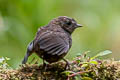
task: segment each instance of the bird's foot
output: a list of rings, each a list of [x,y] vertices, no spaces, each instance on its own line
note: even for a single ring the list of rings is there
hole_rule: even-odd
[[[66,70],[70,70],[70,64],[66,59],[62,59],[66,62],[65,68]]]
[[[44,61],[43,63],[42,70],[46,72],[47,68],[47,65]]]

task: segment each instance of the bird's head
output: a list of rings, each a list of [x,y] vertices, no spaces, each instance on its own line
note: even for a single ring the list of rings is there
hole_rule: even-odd
[[[61,16],[55,19],[60,26],[66,31],[71,34],[76,28],[81,27],[83,26],[81,24],[77,24],[77,22],[72,18],[65,16]]]

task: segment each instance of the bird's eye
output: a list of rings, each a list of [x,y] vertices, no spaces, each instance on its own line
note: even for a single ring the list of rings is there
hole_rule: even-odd
[[[70,25],[73,24],[69,21],[65,23],[68,25]]]

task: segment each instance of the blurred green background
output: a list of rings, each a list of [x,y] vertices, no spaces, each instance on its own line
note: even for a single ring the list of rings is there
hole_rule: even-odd
[[[73,44],[71,49],[66,57],[66,58],[70,60],[74,58],[75,57],[77,53],[82,53],[89,50],[90,51],[89,55],[92,56],[101,51],[108,50],[110,50],[114,53],[108,56],[110,58],[120,59],[120,9],[120,0],[0,0],[0,57],[2,57],[2,56],[11,58],[12,59],[8,62],[13,68],[18,67],[22,60],[25,54],[28,43],[33,40],[37,30],[40,26],[43,26],[47,24],[52,19],[59,16],[67,16],[72,17],[76,19],[78,23],[79,23],[85,26],[84,27],[77,29],[72,35],[73,40]],[[31,59],[36,55],[34,55],[29,58]]]

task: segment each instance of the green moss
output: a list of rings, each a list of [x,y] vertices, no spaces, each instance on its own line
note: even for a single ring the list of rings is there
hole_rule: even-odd
[[[120,79],[120,61],[115,61],[111,59],[109,60],[102,60],[96,59],[92,57],[92,58],[86,56],[86,54],[84,54],[76,57],[73,61],[69,61],[70,65],[70,69],[65,69],[65,62],[59,62],[51,64],[47,64],[46,68],[45,66],[44,68],[42,64],[41,65],[35,64],[29,64],[21,65],[18,69],[14,70],[8,67],[7,68],[2,66],[1,65],[5,64],[6,63],[4,60],[4,63],[0,65],[0,75],[0,80],[53,80],[51,79],[56,80],[116,80]]]

